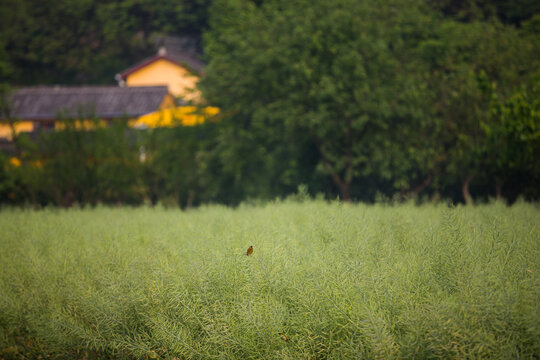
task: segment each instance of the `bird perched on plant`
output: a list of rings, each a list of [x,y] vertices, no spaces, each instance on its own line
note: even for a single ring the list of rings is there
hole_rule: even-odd
[[[252,254],[253,252],[253,246],[250,246],[247,251],[246,254],[248,256]]]

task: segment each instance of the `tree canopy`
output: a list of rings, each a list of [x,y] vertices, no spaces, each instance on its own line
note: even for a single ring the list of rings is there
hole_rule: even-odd
[[[540,14],[537,1],[467,0],[332,0],[166,0],[157,2],[146,0],[63,0],[47,4],[34,0],[3,0],[0,5],[0,109],[5,115],[10,109],[3,96],[10,86],[53,84],[112,84],[115,73],[155,52],[155,36],[188,36],[203,47],[208,65],[200,85],[208,103],[221,107],[220,122],[196,129],[162,129],[115,145],[115,156],[130,158],[131,167],[121,184],[100,173],[92,177],[96,184],[70,184],[80,199],[91,199],[84,189],[102,189],[108,201],[170,200],[186,205],[214,201],[234,204],[248,198],[276,198],[300,190],[345,199],[372,200],[383,197],[411,198],[420,194],[472,201],[473,195],[539,199],[540,127],[538,93],[540,86]],[[45,161],[44,169],[60,177],[68,161],[50,160],[65,150],[52,147],[50,159],[31,145],[26,161]],[[84,137],[75,131],[57,136],[84,140],[66,140],[65,146],[79,146],[85,142],[113,141],[116,136]],[[87,152],[86,165],[78,170],[94,174],[95,153]],[[149,160],[142,165],[133,160],[139,155],[131,153],[140,146],[146,149]],[[15,182],[25,183],[23,170],[20,179],[4,181],[5,194],[12,194]],[[37,171],[33,167],[27,184],[18,188],[34,188]],[[135,194],[124,194],[119,188],[137,189]]]
[[[136,0],[109,1],[105,0],[65,0],[50,2],[31,0],[3,0],[0,4],[0,49],[5,52],[4,59],[12,68],[7,80],[16,85],[51,84],[100,84],[113,83],[115,74],[154,52],[152,45],[152,35],[158,33],[190,36],[197,40],[206,27],[207,11],[209,0],[181,1],[166,0],[162,1]]]
[[[285,135],[298,131],[316,146],[319,157],[319,170],[330,176],[343,199],[350,199],[352,188],[371,175],[382,182],[391,180],[396,190],[406,194],[439,174],[439,181],[463,182],[463,196],[468,200],[469,182],[485,165],[481,151],[485,138],[480,125],[490,120],[490,95],[482,86],[493,83],[492,91],[504,98],[516,87],[529,81],[532,73],[538,73],[538,63],[535,58],[536,44],[520,37],[518,30],[495,21],[462,22],[446,18],[423,1],[303,1],[266,0],[261,6],[245,0],[219,0],[214,3],[211,30],[207,35],[207,51],[211,61],[202,85],[207,99],[237,119],[245,119],[245,125],[268,141],[269,137],[290,138]]]

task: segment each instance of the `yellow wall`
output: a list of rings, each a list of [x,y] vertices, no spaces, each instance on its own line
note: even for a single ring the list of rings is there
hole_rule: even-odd
[[[173,97],[169,94],[167,94],[165,98],[163,100],[159,107],[159,110],[161,110],[175,107],[175,102]]]
[[[17,121],[14,125],[16,133],[25,132],[29,132],[33,131],[34,127],[32,121]],[[10,125],[8,124],[0,124],[0,138],[2,138],[10,140],[12,139],[12,130]]]
[[[161,127],[172,127],[180,125],[187,126],[192,126],[204,123],[206,121],[219,113],[219,109],[216,107],[212,107],[198,108],[194,106],[180,106],[180,107],[158,111],[142,116],[135,121],[130,123],[131,126],[136,127],[148,127],[152,128]]]
[[[94,129],[107,126],[107,122],[105,120],[99,119],[101,120],[75,120],[74,122],[74,126],[76,130],[94,130]],[[56,121],[55,124],[55,130],[63,130],[66,128],[65,123],[64,123],[60,121]]]
[[[197,76],[192,75],[187,69],[165,59],[160,59],[128,75],[126,82],[127,86],[145,86],[168,85],[170,91],[173,95],[181,97],[186,100],[192,100],[196,101],[200,99],[200,94],[195,88],[197,81],[199,80]]]

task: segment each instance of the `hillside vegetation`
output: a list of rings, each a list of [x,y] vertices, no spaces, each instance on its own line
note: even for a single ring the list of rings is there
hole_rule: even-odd
[[[540,357],[540,212],[536,205],[518,203],[509,208],[499,203],[473,207],[448,207],[444,205],[353,205],[313,200],[301,203],[286,201],[256,206],[244,205],[234,209],[214,205],[188,211],[142,208],[106,208],[39,211],[1,210],[0,229],[0,358],[103,358],[126,359],[230,359],[453,358],[528,359]],[[245,256],[248,246],[254,245],[253,255]]]

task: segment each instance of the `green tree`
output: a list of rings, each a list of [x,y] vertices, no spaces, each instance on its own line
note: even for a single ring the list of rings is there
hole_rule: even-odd
[[[36,184],[52,203],[62,206],[70,206],[74,203],[85,204],[107,203],[112,204],[122,203],[135,204],[143,202],[145,190],[140,174],[140,167],[138,153],[135,139],[130,139],[125,119],[116,120],[107,127],[102,127],[97,119],[92,131],[81,129],[77,119],[62,119],[63,128],[61,131],[43,134],[39,140],[39,149],[35,149],[34,155],[41,163],[43,176],[40,183]]]
[[[143,148],[140,149],[144,155],[143,173],[145,183],[147,184],[149,197],[154,205],[158,200],[167,205],[186,207],[191,207],[203,201],[213,200],[210,196],[213,178],[208,176],[209,169],[207,152],[213,143],[214,135],[214,124],[210,123],[191,127],[178,126],[173,128],[153,129],[148,130],[142,137]]]
[[[429,2],[432,7],[441,11],[447,17],[467,22],[472,21],[492,20],[496,18],[505,23],[514,25],[518,25],[522,22],[532,17],[536,14],[540,13],[540,5],[538,1],[532,0],[438,0],[434,0]]]
[[[170,0],[157,1],[143,0],[122,0],[118,1],[98,0],[61,0],[49,3],[37,0],[2,0],[0,4],[0,48],[6,51],[6,61],[12,68],[11,83],[18,85],[51,84],[79,84],[83,83],[104,84],[114,82],[114,74],[154,53],[152,42],[152,34],[157,33],[191,36],[198,39],[206,25],[206,12],[209,0],[184,1]]]
[[[7,56],[2,45],[2,41],[0,38],[0,121],[4,121],[10,117],[9,102],[8,98],[9,92],[9,85],[7,81],[9,77],[11,71],[7,60]]]
[[[501,101],[495,94],[491,106],[491,121],[484,124],[483,129],[486,136],[485,153],[487,165],[486,173],[495,180],[496,194],[497,198],[502,198],[502,188],[505,183],[509,183],[523,191],[525,195],[533,199],[539,197],[537,185],[540,181],[540,138],[540,99],[537,87],[528,90],[524,88],[516,91],[507,101]]]
[[[209,156],[214,159],[217,170],[214,174],[217,182],[217,200],[229,204],[235,204],[246,199],[264,199],[268,200],[288,195],[296,192],[299,184],[304,184],[313,194],[327,191],[328,187],[321,175],[314,171],[318,161],[318,155],[316,147],[309,139],[297,131],[292,130],[284,131],[282,124],[276,122],[272,128],[262,127],[238,116],[224,116],[219,125],[219,131]]]
[[[223,0],[214,3],[211,32],[207,36],[207,52],[211,59],[202,86],[207,99],[225,111],[248,121],[250,127],[265,129],[269,138],[283,136],[282,131],[298,131],[306,135],[318,149],[320,164],[319,169],[331,177],[343,200],[350,200],[353,179],[378,173],[390,179],[396,165],[393,155],[401,150],[392,141],[391,133],[396,126],[413,125],[419,121],[423,88],[418,78],[420,65],[412,57],[415,44],[424,37],[424,29],[433,23],[422,3],[417,1],[387,2],[341,0],[332,2],[322,1],[265,1],[259,8],[249,1]]]
[[[538,60],[534,57],[535,47],[530,40],[520,37],[516,29],[496,22],[483,22],[463,23],[451,21],[442,21],[430,38],[422,42],[420,49],[420,55],[429,65],[427,81],[429,91],[427,101],[430,105],[433,123],[437,124],[432,135],[438,141],[430,145],[439,159],[437,173],[445,176],[438,181],[440,186],[461,183],[461,192],[464,200],[468,203],[473,202],[470,190],[471,183],[489,171],[485,150],[486,137],[482,127],[494,119],[490,116],[490,104],[492,96],[496,95],[503,101],[511,95],[514,89],[530,81],[530,75],[538,71]]]

